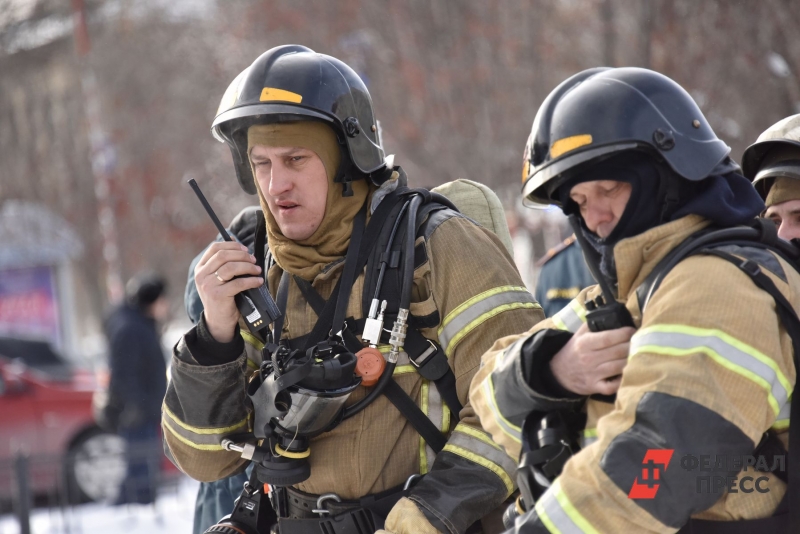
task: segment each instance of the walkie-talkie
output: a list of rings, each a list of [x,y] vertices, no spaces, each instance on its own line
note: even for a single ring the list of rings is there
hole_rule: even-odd
[[[235,302],[250,331],[256,333],[266,328],[282,315],[278,306],[265,287],[263,284],[255,289],[249,289],[235,295]],[[229,242],[233,240],[214,212],[194,179],[189,179],[188,182],[194,191],[224,240]]]
[[[586,321],[590,331],[597,332],[635,326],[629,311],[624,304],[617,301],[607,281],[599,270],[596,255],[592,254],[593,250],[582,233],[580,222],[574,214],[569,216],[569,220],[577,240],[584,253],[587,266],[601,289],[601,294],[593,300],[586,303],[587,312]]]

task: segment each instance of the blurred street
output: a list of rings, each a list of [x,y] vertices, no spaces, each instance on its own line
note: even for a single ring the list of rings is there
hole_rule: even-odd
[[[58,508],[36,509],[31,516],[31,534],[92,534],[96,533],[155,534],[163,533],[178,534],[187,534],[191,532],[194,504],[198,483],[188,478],[181,478],[177,485],[173,487],[162,488],[154,505],[130,505],[115,507],[94,503],[74,506],[62,510]],[[11,515],[2,515],[0,519],[0,534],[16,534],[20,532],[16,518]]]

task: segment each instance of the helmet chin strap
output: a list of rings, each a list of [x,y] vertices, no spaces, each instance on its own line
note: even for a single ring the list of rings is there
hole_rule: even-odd
[[[658,171],[660,175],[660,186],[658,194],[658,198],[662,200],[662,206],[660,216],[660,224],[667,223],[680,204],[680,185],[678,182],[679,178],[665,170],[660,166],[658,166]]]

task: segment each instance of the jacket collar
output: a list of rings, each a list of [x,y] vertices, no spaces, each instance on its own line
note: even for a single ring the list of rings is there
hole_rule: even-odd
[[[688,215],[679,219],[656,227],[636,236],[622,240],[614,246],[618,285],[618,295],[623,301],[627,301],[631,295],[650,273],[662,258],[691,235],[711,224],[709,220],[697,215]]]

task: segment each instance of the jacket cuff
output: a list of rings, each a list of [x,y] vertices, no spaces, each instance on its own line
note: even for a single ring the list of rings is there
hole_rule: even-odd
[[[573,334],[569,332],[555,329],[547,329],[538,332],[525,341],[521,349],[522,356],[521,360],[523,376],[530,387],[535,391],[543,396],[555,399],[576,400],[583,397],[563,387],[554,376],[550,364],[553,358],[569,341]]]
[[[505,500],[510,492],[501,478],[491,470],[446,449],[437,454],[432,470],[427,474],[414,486],[408,499],[414,502],[430,524],[440,531],[447,534],[462,534],[474,523],[494,510]]]
[[[200,365],[208,366],[222,365],[236,361],[245,350],[243,337],[241,337],[238,324],[237,323],[233,338],[230,342],[224,343],[218,342],[209,332],[205,323],[204,313],[202,314],[196,327],[188,332],[185,336],[186,345],[195,361]]]

